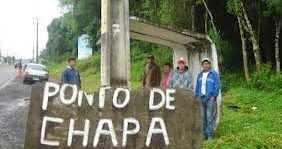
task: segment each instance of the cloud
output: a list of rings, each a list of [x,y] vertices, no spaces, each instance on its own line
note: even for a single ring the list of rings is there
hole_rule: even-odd
[[[5,55],[8,48],[9,55],[15,55],[19,58],[32,58],[32,52],[33,46],[35,42],[36,28],[35,18],[38,17],[39,19],[39,49],[44,49],[46,45],[48,39],[47,26],[51,22],[53,18],[59,17],[61,15],[58,7],[58,0],[1,0],[0,3],[0,47]]]

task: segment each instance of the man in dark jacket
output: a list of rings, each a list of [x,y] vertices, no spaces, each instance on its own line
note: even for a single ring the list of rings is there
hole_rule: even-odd
[[[202,60],[203,71],[198,75],[196,89],[196,95],[201,99],[203,107],[204,113],[203,111],[204,117],[204,126],[203,130],[204,134],[204,137],[209,140],[213,138],[214,136],[214,125],[216,114],[217,109],[216,108],[216,99],[219,93],[220,89],[220,82],[218,73],[211,68],[211,63],[210,59],[206,58]]]
[[[81,81],[79,72],[75,68],[76,63],[76,59],[74,58],[69,58],[68,61],[69,65],[64,71],[62,74],[61,78],[61,82],[67,84],[78,85],[76,86],[81,87]]]
[[[145,67],[143,78],[143,87],[149,88],[154,87],[159,87],[161,82],[161,75],[160,68],[155,62],[154,56],[153,55],[149,55],[148,58],[148,63]]]

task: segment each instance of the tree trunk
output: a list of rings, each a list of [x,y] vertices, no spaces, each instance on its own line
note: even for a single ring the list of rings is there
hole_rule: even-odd
[[[191,12],[191,31],[193,32],[197,31],[195,29],[195,4],[196,6],[195,0],[192,1]]]
[[[237,16],[237,20],[238,20],[239,27],[241,38],[242,49],[243,63],[244,68],[245,76],[247,82],[250,82],[251,79],[250,78],[249,70],[248,65],[248,58],[246,48],[246,39],[244,35],[244,31],[243,29],[241,20],[239,16]]]
[[[208,14],[206,10],[205,13],[205,34],[208,34]]]
[[[250,39],[252,43],[254,56],[255,58],[257,71],[260,72],[261,64],[261,55],[259,45],[257,40],[253,29],[249,19],[248,17],[245,9],[242,2],[240,2],[243,15],[244,19],[248,29],[245,31],[249,32],[250,36]]]
[[[203,3],[207,12],[209,15],[212,25],[214,31],[217,32],[214,22],[214,19],[212,14],[208,7],[206,2],[204,1],[206,0],[202,0]]]
[[[262,17],[261,12],[261,4],[259,0],[257,6],[258,4],[257,8],[258,6],[258,16],[259,14],[258,18],[258,22],[257,35],[257,40],[259,44],[260,42],[260,35],[261,29],[260,31],[261,27],[261,21]]]
[[[279,47],[279,43],[281,27],[281,20],[277,20],[275,24],[276,25],[275,40],[275,51],[276,67],[276,71],[279,75],[280,71],[280,58],[279,49],[280,51]]]

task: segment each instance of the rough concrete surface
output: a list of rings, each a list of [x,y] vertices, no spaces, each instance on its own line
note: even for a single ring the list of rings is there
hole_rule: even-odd
[[[177,90],[174,95],[175,99],[174,105],[176,106],[176,110],[170,111],[163,108],[156,111],[148,111],[148,102],[150,94],[150,90],[144,89],[136,91],[131,91],[129,105],[122,109],[115,109],[112,104],[112,99],[115,88],[106,91],[105,106],[102,110],[98,108],[99,97],[98,92],[95,92],[94,99],[94,105],[90,106],[86,103],[85,96],[81,107],[78,107],[76,103],[67,106],[62,104],[58,95],[49,98],[47,111],[43,111],[41,110],[44,88],[41,84],[36,84],[33,89],[31,99],[26,137],[28,138],[25,142],[25,149],[48,149],[52,147],[40,144],[40,139],[42,120],[44,116],[49,116],[63,119],[65,121],[60,124],[53,124],[47,125],[45,138],[48,140],[59,140],[60,146],[56,149],[63,149],[70,148],[66,146],[68,135],[70,117],[75,119],[75,130],[83,130],[84,126],[84,120],[89,118],[91,124],[87,149],[93,148],[93,139],[97,125],[99,120],[105,118],[112,119],[119,147],[113,147],[111,140],[107,137],[102,137],[98,144],[97,149],[117,149],[122,148],[120,145],[122,138],[123,119],[129,117],[135,118],[139,121],[141,128],[137,135],[129,136],[127,147],[127,149],[198,149],[202,148],[202,125],[201,104],[191,91]],[[145,141],[150,123],[152,117],[160,117],[164,119],[170,141],[170,146],[165,146],[162,135],[154,135],[152,139],[150,147],[145,147]],[[82,137],[75,137],[71,146],[74,149],[82,149]],[[124,99],[125,94],[120,94],[118,98]],[[67,91],[65,96],[69,97],[72,93]],[[160,102],[160,96],[156,96],[155,99]]]

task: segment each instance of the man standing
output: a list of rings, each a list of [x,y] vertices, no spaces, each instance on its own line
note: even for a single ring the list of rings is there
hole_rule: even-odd
[[[81,88],[81,81],[79,72],[75,69],[76,61],[76,59],[74,58],[69,58],[68,60],[68,64],[69,64],[67,68],[66,68],[62,74],[61,78],[61,82],[67,84],[77,85],[77,86]]]
[[[220,85],[219,76],[217,72],[211,69],[211,62],[209,58],[204,58],[206,59],[203,59],[201,63],[202,63],[203,71],[198,75],[196,89],[196,95],[201,99],[203,107],[204,126],[203,130],[205,139],[211,140],[214,136],[214,125],[216,114],[216,99],[219,93],[220,87]]]
[[[167,89],[169,84],[168,85],[169,81],[169,78],[171,74],[172,70],[171,72],[171,64],[170,63],[166,63],[163,65],[164,73],[163,77],[161,83],[161,84],[164,89]]]
[[[186,59],[184,57],[180,57],[177,62],[178,63],[178,67],[177,68],[171,75],[169,81],[169,88],[179,88],[188,90],[192,90],[193,88],[193,79],[192,75],[189,71],[188,66],[186,66]]]
[[[148,63],[145,67],[143,78],[143,87],[149,88],[154,87],[159,87],[160,85],[161,80],[161,76],[160,67],[155,63],[155,59],[153,55],[149,55],[148,58]]]

